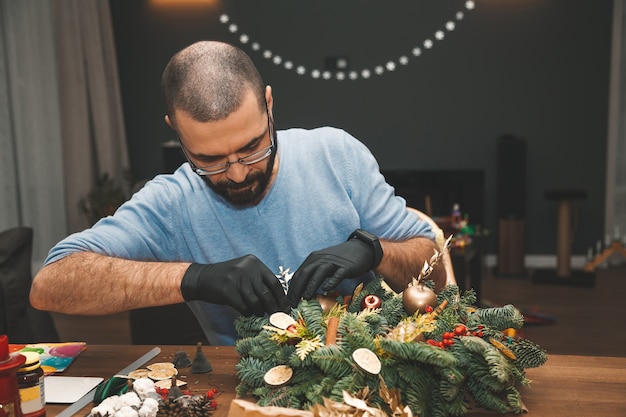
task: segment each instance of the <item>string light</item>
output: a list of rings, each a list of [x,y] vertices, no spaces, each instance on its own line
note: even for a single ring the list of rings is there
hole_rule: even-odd
[[[420,57],[423,52],[422,48],[429,50],[435,46],[435,42],[444,40],[446,36],[446,32],[451,32],[455,30],[457,24],[454,20],[450,20],[445,23],[442,28],[434,32],[432,39],[428,38],[422,41],[421,46],[414,46],[409,54],[400,55],[396,60],[390,60],[383,64],[373,65],[373,69],[365,68],[358,71],[352,70],[348,72],[340,70],[333,72],[326,70],[323,71],[316,68],[309,69],[303,65],[294,63],[294,60],[285,58],[272,52],[270,48],[262,48],[258,41],[252,41],[251,37],[247,34],[241,33],[238,25],[232,22],[229,14],[222,14],[218,17],[222,24],[228,25],[228,31],[234,34],[238,34],[238,40],[243,45],[248,45],[254,52],[260,52],[265,59],[270,60],[275,65],[290,71],[295,71],[298,75],[303,76],[307,75],[314,79],[325,80],[329,80],[334,79],[340,81],[347,80],[370,79],[373,74],[380,76],[395,71],[400,66],[406,66],[410,64],[411,60],[410,55],[414,58]],[[464,10],[460,10],[455,13],[455,19],[457,22],[465,19],[465,11],[470,11],[475,9],[475,2],[471,0],[467,0],[464,4]]]

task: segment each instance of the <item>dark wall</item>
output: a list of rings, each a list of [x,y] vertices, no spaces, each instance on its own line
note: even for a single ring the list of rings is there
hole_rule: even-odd
[[[612,1],[530,0],[477,0],[475,11],[466,11],[464,20],[455,20],[455,11],[464,10],[464,0],[385,2],[370,0],[319,0],[308,2],[289,0],[227,1],[211,6],[208,0],[194,6],[160,7],[141,0],[110,0],[117,48],[130,155],[134,171],[144,179],[162,171],[161,144],[175,137],[165,123],[159,88],[160,73],[173,53],[197,40],[214,39],[237,43],[239,38],[219,22],[219,14],[227,12],[242,32],[282,57],[311,68],[323,69],[326,56],[348,55],[352,69],[370,68],[409,54],[411,63],[394,71],[355,81],[320,80],[288,70],[246,47],[268,83],[273,86],[275,103],[274,114],[279,127],[332,125],[343,128],[362,140],[373,152],[383,169],[454,170],[483,170],[485,180],[485,227],[496,230],[496,147],[498,137],[509,134],[526,139],[526,252],[530,254],[554,254],[556,242],[556,204],[544,198],[544,190],[556,188],[583,188],[588,198],[577,203],[579,219],[572,253],[581,254],[604,234],[605,169]],[[417,59],[409,53],[451,20],[456,21],[456,28]]]

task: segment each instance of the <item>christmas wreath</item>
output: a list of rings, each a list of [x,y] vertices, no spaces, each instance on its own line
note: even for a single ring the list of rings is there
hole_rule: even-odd
[[[380,277],[356,291],[350,299],[335,298],[332,308],[322,308],[323,300],[304,300],[288,315],[264,317],[242,317],[235,322],[240,337],[235,346],[242,359],[236,366],[240,382],[237,387],[237,395],[244,396],[250,394],[257,398],[257,404],[303,409],[311,409],[329,401],[343,402],[347,395],[365,394],[367,403],[393,414],[389,392],[395,393],[400,404],[419,416],[462,416],[472,404],[502,413],[522,413],[523,407],[518,387],[531,383],[525,376],[525,369],[540,366],[547,360],[547,352],[529,340],[511,335],[511,329],[522,328],[523,315],[513,305],[477,309],[475,292],[470,290],[460,293],[458,286],[450,285],[436,296],[436,306],[426,306],[410,315],[406,310],[403,295],[391,291]],[[418,284],[432,290],[432,280]]]
[[[523,407],[518,387],[531,383],[525,376],[525,369],[540,366],[547,360],[547,353],[533,342],[511,334],[523,326],[523,316],[513,305],[477,309],[475,292],[471,290],[461,293],[457,285],[450,285],[433,298],[433,305],[409,306],[405,292],[397,294],[387,287],[381,277],[356,290],[350,298],[333,298],[330,309],[326,299],[303,301],[288,314],[278,313],[269,317],[242,317],[235,323],[240,337],[235,344],[241,359],[236,367],[240,382],[237,387],[237,394],[243,396],[251,394],[261,406],[269,405],[307,410],[334,402],[343,403],[354,395],[387,415],[448,416],[464,416],[473,404],[501,413],[522,413]],[[432,292],[433,281],[422,281],[414,285],[422,291]],[[409,413],[398,411],[409,407]]]

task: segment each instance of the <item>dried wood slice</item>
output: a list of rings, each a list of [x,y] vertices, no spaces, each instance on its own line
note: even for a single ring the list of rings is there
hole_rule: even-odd
[[[280,329],[285,330],[288,326],[296,323],[295,319],[289,315],[283,312],[276,312],[269,316],[269,323],[273,326]]]
[[[128,377],[132,379],[138,379],[142,378],[147,377],[150,371],[149,370],[144,368],[141,368],[136,370],[132,371],[128,374]]]
[[[357,366],[364,371],[373,375],[378,375],[381,370],[381,363],[379,359],[374,352],[366,348],[360,348],[353,351],[352,357]]]
[[[275,387],[279,387],[284,385],[288,383],[291,379],[293,375],[293,370],[289,366],[283,365],[278,365],[268,370],[264,376],[264,380],[266,384]]]
[[[159,363],[155,363],[148,365],[147,364],[147,369],[154,371],[166,369],[170,369],[175,368],[175,367],[174,363],[170,362],[157,362]]]
[[[162,380],[171,378],[173,376],[178,374],[178,370],[175,368],[168,368],[170,369],[165,369],[153,370],[148,373],[148,377],[154,380]]]
[[[160,380],[155,382],[155,386],[162,389],[170,389],[171,387],[171,379],[163,379],[165,380]],[[187,383],[188,382],[177,379],[175,384],[179,387],[183,386],[187,384]]]

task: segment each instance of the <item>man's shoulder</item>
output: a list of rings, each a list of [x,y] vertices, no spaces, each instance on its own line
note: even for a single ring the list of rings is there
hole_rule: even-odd
[[[290,128],[279,131],[279,140],[286,146],[292,145],[301,148],[310,148],[321,147],[325,148],[332,147],[348,147],[353,144],[360,143],[357,139],[344,130],[339,128],[327,126],[308,129],[304,128]]]
[[[294,138],[301,138],[305,139],[318,138],[327,138],[340,137],[346,135],[346,132],[342,129],[336,127],[328,126],[321,126],[323,127],[309,128],[304,128],[294,127],[285,129],[279,131],[279,134],[289,139]]]
[[[146,195],[153,195],[157,197],[166,199],[171,198],[179,198],[180,195],[188,195],[203,190],[203,187],[198,187],[198,179],[195,174],[191,171],[185,163],[173,173],[169,174],[160,174],[145,183],[145,185],[137,192]]]

